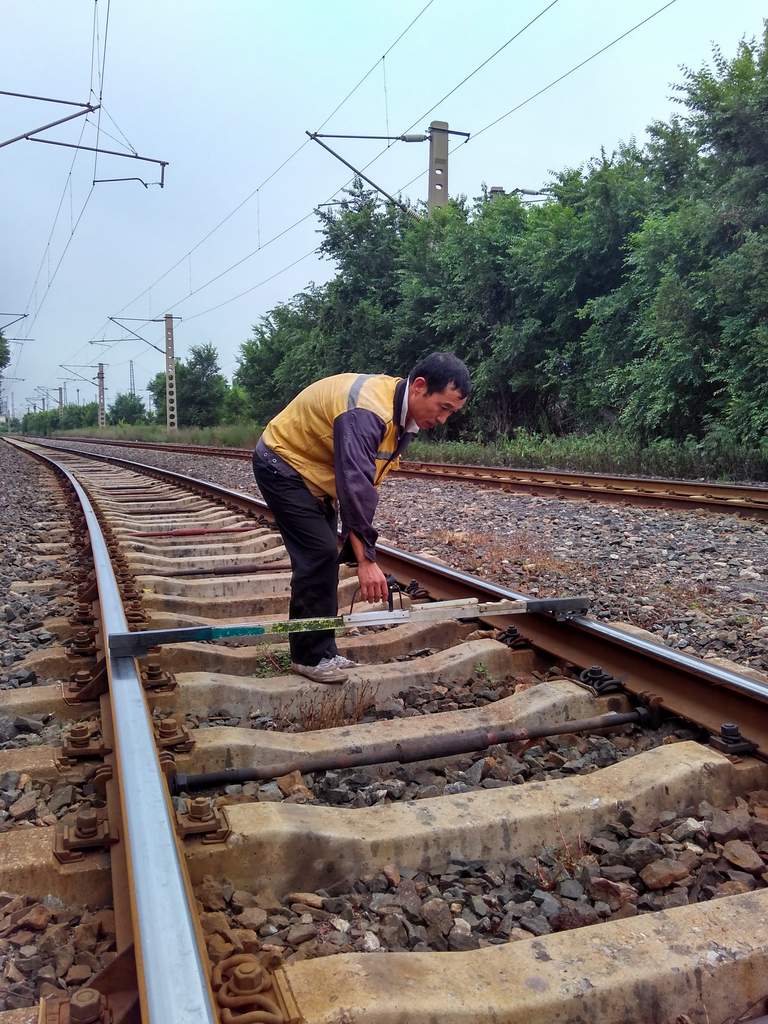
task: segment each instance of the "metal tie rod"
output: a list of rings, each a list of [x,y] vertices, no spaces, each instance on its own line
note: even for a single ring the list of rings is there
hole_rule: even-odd
[[[109,647],[112,657],[126,658],[137,657],[148,652],[153,647],[188,642],[202,642],[241,636],[253,636],[343,629],[347,627],[365,628],[374,626],[441,621],[456,619],[490,618],[515,614],[551,613],[560,619],[583,613],[589,608],[587,598],[567,598],[506,600],[482,603],[475,599],[463,599],[418,605],[408,609],[380,610],[313,619],[298,619],[256,623],[244,623],[221,627],[211,626],[110,633]]]

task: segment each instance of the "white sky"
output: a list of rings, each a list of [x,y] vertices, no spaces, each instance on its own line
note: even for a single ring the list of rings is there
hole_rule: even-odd
[[[374,135],[424,130],[432,119],[447,120],[452,128],[475,132],[660,7],[664,0],[559,0],[538,21],[425,119],[421,115],[544,7],[549,0],[434,0],[386,57],[386,103],[381,56],[425,6],[428,0],[310,0],[153,3],[148,0],[111,0],[103,91],[103,103],[140,154],[169,161],[164,189],[127,182],[96,185],[72,239],[70,232],[93,183],[94,154],[79,152],[68,183],[74,151],[23,140],[0,150],[0,311],[31,313],[5,333],[36,339],[21,347],[5,375],[25,378],[5,385],[20,412],[37,385],[55,387],[69,374],[58,365],[106,362],[107,401],[128,388],[130,358],[134,360],[137,391],[164,365],[161,354],[139,341],[106,347],[87,343],[124,334],[106,320],[110,314],[144,317],[175,313],[177,356],[208,340],[217,346],[226,375],[234,371],[239,346],[265,311],[308,285],[331,277],[333,266],[312,256],[233,302],[196,316],[266,279],[313,249],[320,242],[314,215],[266,246],[267,242],[331,197],[350,179],[347,169],[311,142],[189,258],[181,258],[302,144],[305,129],[316,130],[371,66],[380,63],[323,130]],[[552,169],[574,166],[632,136],[643,142],[645,125],[673,113],[670,84],[681,80],[679,65],[699,66],[709,58],[713,41],[731,56],[740,38],[761,34],[763,10],[759,0],[678,0],[671,7],[559,85],[456,152],[449,162],[449,193],[476,196],[482,184],[537,188]],[[94,0],[11,0],[3,5],[3,89],[83,102],[88,100]],[[394,194],[427,165],[427,145],[395,143],[366,173]],[[0,141],[73,112],[69,107],[0,96]],[[158,166],[100,155],[97,177],[141,176],[155,182]],[[382,142],[329,140],[359,167],[380,152]],[[77,143],[83,120],[46,131],[43,137]],[[120,138],[114,124],[103,114],[100,146],[121,149],[104,131]],[[162,324],[129,324],[162,347]],[[403,192],[413,199],[426,198],[425,175]],[[247,255],[242,265],[193,295],[189,294]],[[108,0],[97,0],[102,48]],[[82,143],[95,145],[96,129],[86,124]],[[95,387],[81,381],[81,401],[95,396]],[[147,291],[148,287],[180,259],[182,264]],[[58,222],[47,244],[63,192]]]

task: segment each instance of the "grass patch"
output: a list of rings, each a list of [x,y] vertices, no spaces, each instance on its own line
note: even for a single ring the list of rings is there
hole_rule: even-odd
[[[583,472],[670,477],[682,479],[734,480],[763,483],[768,480],[768,441],[760,448],[748,448],[719,437],[710,437],[700,441],[690,438],[681,442],[663,438],[642,446],[619,432],[606,430],[584,435],[555,436],[535,434],[521,429],[508,436],[501,435],[491,443],[480,441],[434,441],[418,439],[408,448],[408,460],[522,468],[559,469]],[[170,435],[162,425],[117,425],[104,428],[91,427],[56,432],[55,437],[82,436],[111,439],[223,446],[253,449],[263,429],[256,424],[240,423],[202,428],[180,428]]]
[[[418,439],[410,446],[407,456],[409,460],[524,468],[558,469],[587,472],[670,477],[685,479],[736,480],[760,482],[768,481],[768,442],[761,448],[749,448],[718,439],[676,441],[661,439],[642,446],[623,435],[613,431],[600,431],[585,435],[566,435],[561,437],[534,434],[520,429],[510,436],[499,436],[493,443],[461,441],[430,441]]]
[[[134,425],[122,424],[103,428],[93,427],[82,427],[77,429],[54,432],[54,436],[65,438],[69,436],[94,438],[94,442],[101,438],[128,441],[141,441],[157,443],[176,443],[253,449],[263,430],[259,425],[243,423],[208,427],[190,427],[180,428],[174,432],[168,432],[164,426],[157,424],[148,424]]]

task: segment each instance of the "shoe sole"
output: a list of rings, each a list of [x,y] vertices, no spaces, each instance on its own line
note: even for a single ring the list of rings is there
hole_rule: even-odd
[[[291,669],[294,673],[315,682],[327,685],[340,685],[346,682],[348,678],[347,672],[341,670],[336,674],[323,678],[318,675],[311,674],[300,667],[292,664]]]

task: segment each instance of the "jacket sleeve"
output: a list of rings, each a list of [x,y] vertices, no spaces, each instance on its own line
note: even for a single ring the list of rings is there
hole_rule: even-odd
[[[382,419],[370,410],[356,408],[338,415],[334,421],[334,465],[337,495],[342,527],[342,561],[354,560],[354,556],[347,558],[349,532],[353,532],[363,541],[366,558],[375,562],[375,545],[378,534],[372,524],[378,501],[378,492],[374,484],[376,455],[387,427]]]

